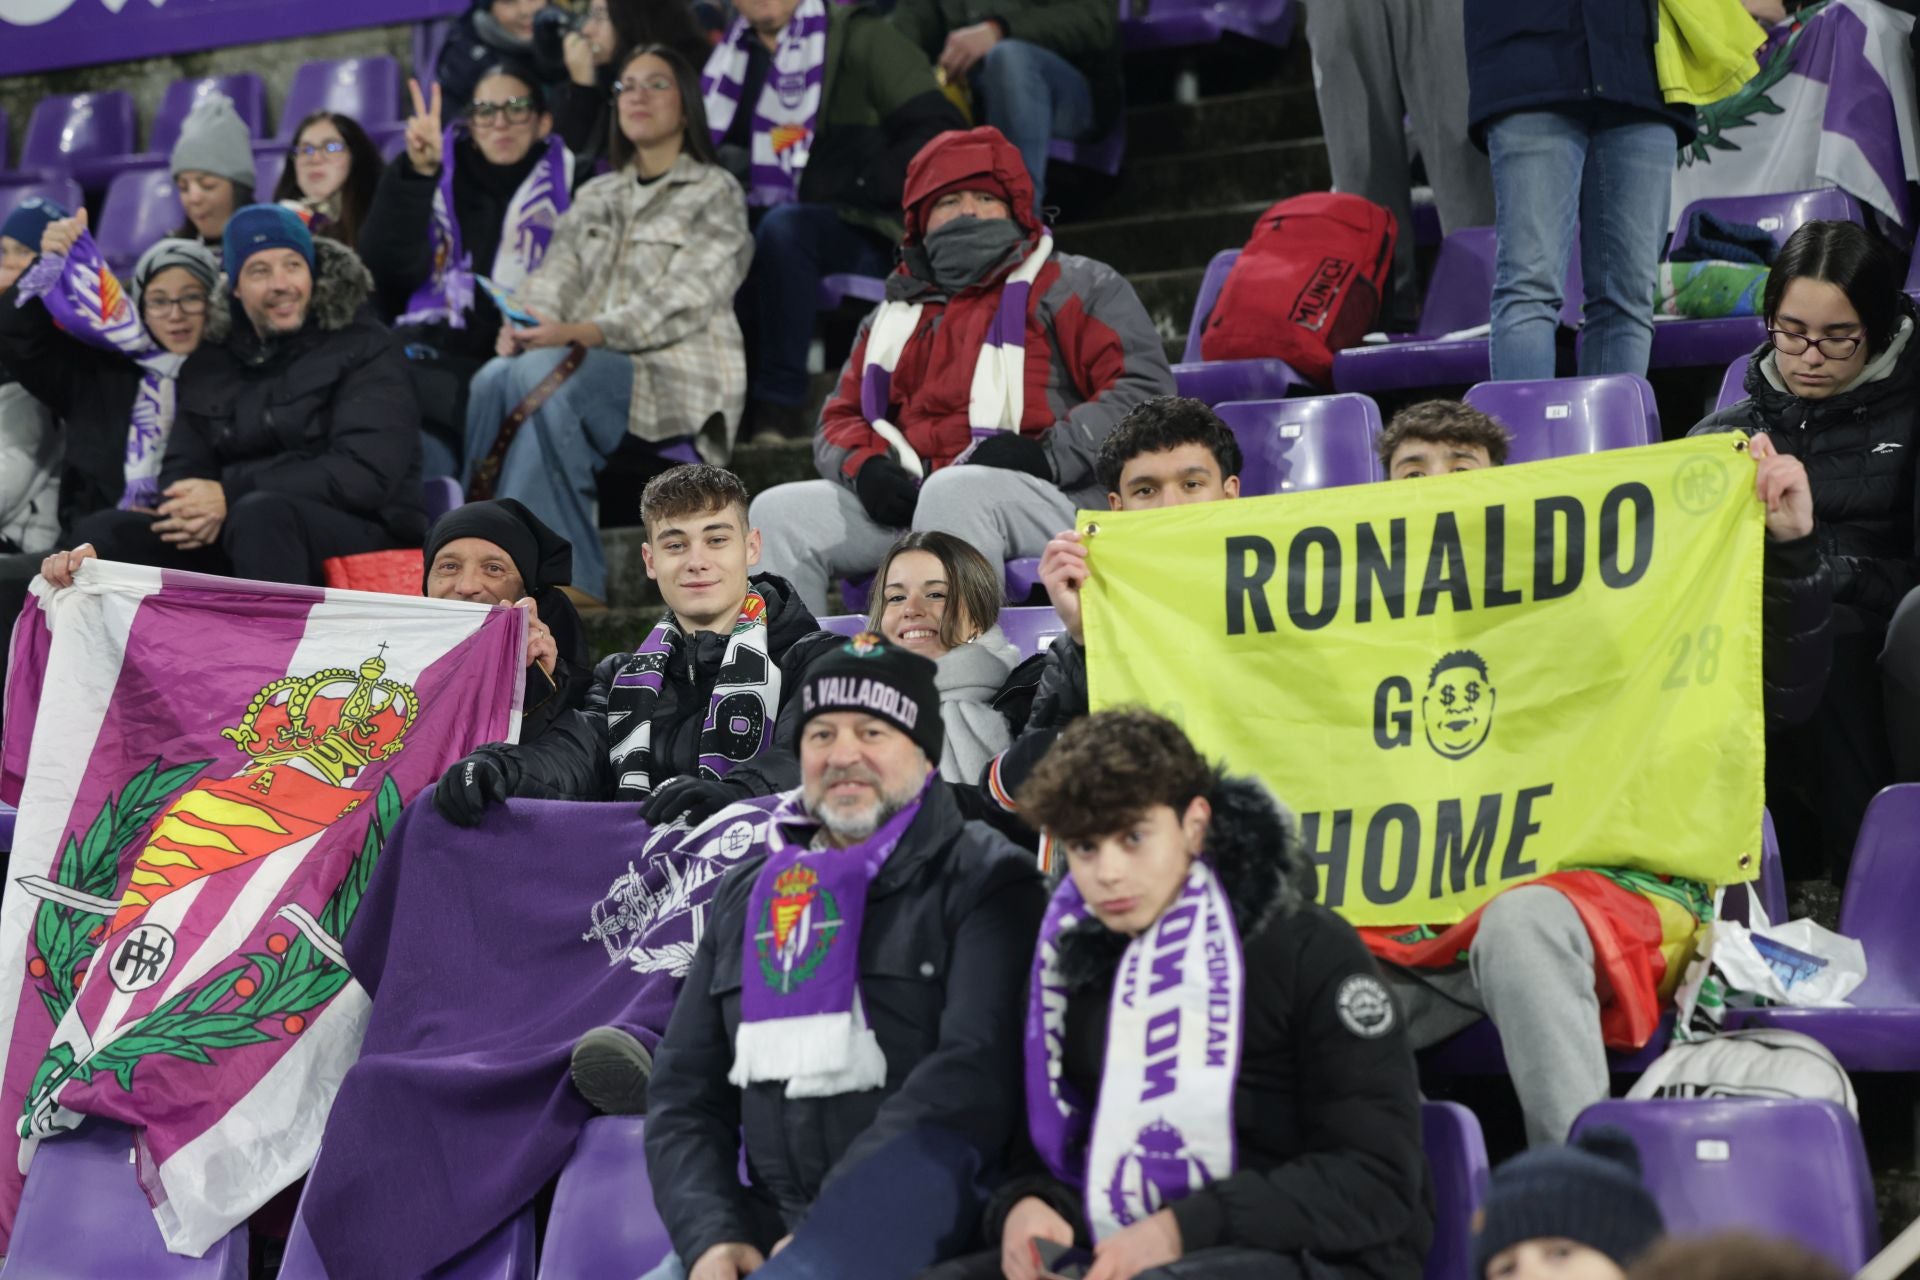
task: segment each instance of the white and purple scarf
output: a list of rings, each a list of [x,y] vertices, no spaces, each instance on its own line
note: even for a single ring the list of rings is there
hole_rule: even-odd
[[[981,346],[971,383],[969,409],[972,442],[955,462],[963,461],[974,445],[1001,431],[1019,432],[1024,414],[1026,322],[1031,301],[1032,286],[1054,247],[1050,233],[1043,232],[1036,247],[1003,283],[998,308]],[[861,412],[874,430],[890,445],[901,465],[916,478],[925,478],[928,469],[901,432],[887,417],[891,398],[891,376],[904,349],[919,327],[923,304],[888,299],[876,310],[867,335],[861,386]]]
[[[66,256],[43,254],[19,282],[17,305],[38,297],[57,326],[70,336],[96,348],[128,357],[143,371],[131,412],[123,462],[124,491],[117,505],[122,509],[156,507],[160,499],[158,480],[167,440],[175,420],[177,376],[187,357],[164,351],[146,330],[132,301],[103,258],[89,232],[83,230]]]
[[[880,1088],[887,1078],[886,1058],[865,1018],[858,986],[859,945],[868,890],[914,820],[936,775],[931,774],[918,795],[865,840],[846,849],[793,841],[787,827],[809,825],[800,792],[791,792],[769,822],[769,854],[750,891],[744,941],[741,1014],[729,1082],[738,1087],[764,1081],[785,1081],[788,1098],[825,1097]]]
[[[796,200],[799,183],[809,155],[821,101],[829,22],[825,0],[802,0],[778,40],[763,88],[754,105],[751,120],[751,160],[748,201],[752,207],[770,207]],[[750,44],[760,39],[743,18],[736,18],[723,41],[715,47],[703,69],[700,86],[714,145],[724,140],[738,110],[748,69]]]
[[[557,134],[548,138],[544,154],[518,186],[507,208],[498,249],[488,275],[501,290],[510,295],[545,258],[558,218],[570,208],[575,159]],[[442,165],[434,197],[429,233],[433,265],[431,275],[412,296],[398,324],[445,323],[456,329],[464,328],[474,301],[474,269],[456,216],[453,187],[456,149],[460,126],[450,124],[443,135]]]
[[[759,756],[771,747],[780,700],[782,673],[769,654],[766,601],[759,591],[749,588],[728,640],[700,736],[698,776],[714,779],[724,776],[736,765]],[[611,763],[620,794],[648,795],[663,779],[656,778],[651,748],[652,716],[660,696],[671,654],[686,639],[673,613],[668,611],[613,679],[607,706]]]
[[[1130,941],[1118,965],[1111,1002],[1100,1094],[1091,1114],[1064,1074],[1065,1021],[1069,990],[1061,975],[1059,944],[1062,933],[1093,918],[1069,876],[1056,890],[1042,925],[1030,986],[1025,1055],[1028,1124],[1036,1149],[1055,1177],[1081,1191],[1093,1237],[1099,1241],[1233,1172],[1237,1166],[1233,1102],[1243,1037],[1244,958],[1229,899],[1209,863],[1196,858],[1180,895],[1147,930]]]

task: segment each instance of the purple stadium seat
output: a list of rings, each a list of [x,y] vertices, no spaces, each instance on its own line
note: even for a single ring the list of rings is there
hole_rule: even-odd
[[[1677,233],[1682,235],[1696,212],[1709,210],[1730,221],[1758,226],[1782,244],[1807,221],[1827,219],[1865,223],[1863,212],[1852,196],[1835,187],[1816,190],[1758,196],[1720,197],[1698,200],[1687,206],[1676,223]],[[1717,319],[1667,321],[1655,324],[1649,368],[1720,366],[1743,352],[1750,352],[1764,341],[1764,321],[1759,317],[1732,317]]]
[[[441,476],[423,480],[423,503],[429,521],[434,521],[454,509],[464,505],[464,493],[458,481],[449,476]]]
[[[324,109],[350,116],[365,127],[391,124],[400,120],[401,86],[399,65],[391,56],[308,61],[296,70],[283,108],[278,138],[289,144],[301,120],[313,112]]]
[[[1757,893],[1769,920],[1777,923],[1785,920],[1788,909],[1782,866],[1775,827],[1769,811],[1763,809],[1761,873],[1757,881],[1748,886],[1748,891]],[[1730,887],[1723,908],[1724,917],[1745,924],[1751,923],[1747,908],[1748,892],[1734,892]]]
[[[1627,374],[1598,377],[1482,383],[1469,389],[1464,401],[1501,422],[1514,434],[1509,463],[1520,463],[1655,443],[1661,439],[1651,388],[1643,378]]]
[[[370,139],[381,154],[384,161],[390,162],[405,150],[405,122],[398,122],[393,124],[368,126],[366,130]]]
[[[261,77],[251,72],[174,81],[166,88],[154,118],[146,151],[161,156],[168,155],[177,140],[184,121],[198,103],[209,97],[222,95],[228,98],[255,138],[266,138],[268,118],[265,89]]]
[[[1850,1071],[1920,1071],[1920,932],[1911,927],[1909,905],[1920,893],[1920,783],[1886,787],[1873,799],[1862,825],[1842,902],[1838,932],[1861,941],[1867,960],[1867,977],[1849,998],[1853,1008],[1740,1010],[1728,1012],[1727,1026],[1764,1026],[1799,1031],[1823,1042]]]
[[[1916,301],[1920,301],[1920,244],[1917,244],[1910,261],[1907,275],[1904,285],[1904,291]],[[0,129],[4,129],[4,114],[0,114]]]
[[[1751,352],[1738,355],[1731,360],[1723,377],[1715,406],[1716,413],[1748,398],[1744,385],[1745,376],[1750,365]]]
[[[10,852],[18,811],[12,806],[0,802],[0,853]]]
[[[1384,479],[1375,449],[1382,422],[1374,400],[1356,393],[1291,399],[1222,403],[1215,409],[1234,432],[1245,457],[1240,483],[1242,495],[1255,496],[1367,483]]]
[[[1207,362],[1201,354],[1201,334],[1240,250],[1229,248],[1214,255],[1205,272],[1190,321],[1182,361],[1172,367],[1179,394],[1200,399],[1211,406],[1225,402],[1273,399],[1290,395],[1295,388],[1313,390],[1308,380],[1281,360],[1274,358]]]
[[[529,1205],[470,1248],[430,1273],[427,1280],[534,1280],[536,1227],[533,1206]],[[296,1217],[278,1274],[280,1280],[330,1280],[302,1218]],[[238,1276],[245,1277],[243,1248],[243,1266]],[[645,1202],[651,1206],[650,1195]]]
[[[114,90],[105,92],[50,96],[40,100],[30,116],[18,168],[23,171],[39,170],[72,173],[85,187],[87,180],[80,172],[89,162],[128,155],[135,150],[135,107],[130,93]]]
[[[1502,1039],[1491,1019],[1481,1019],[1455,1035],[1418,1053],[1417,1062],[1422,1073],[1440,1079],[1463,1076],[1499,1076],[1509,1074]],[[1609,1069],[1616,1074],[1637,1074],[1646,1070],[1667,1048],[1671,1038],[1673,1016],[1670,1010],[1662,1019],[1647,1045],[1634,1052],[1608,1050]]]
[[[846,274],[836,274],[823,277],[818,286],[816,307],[820,310],[830,310],[849,299],[875,304],[884,300],[885,284],[883,278]]]
[[[125,171],[114,178],[108,189],[94,236],[103,256],[117,272],[128,272],[146,249],[178,228],[185,217],[168,171],[163,167]]]
[[[851,637],[867,629],[867,618],[863,612],[818,617],[816,621],[820,629],[837,634]]]
[[[0,182],[0,222],[4,220],[16,208],[30,198],[37,197],[51,200],[71,212],[80,209],[84,199],[80,186],[69,177],[56,176],[43,179],[14,182]]]
[[[132,1161],[132,1137],[127,1127],[93,1119],[73,1133],[44,1141],[37,1150],[23,1191],[6,1261],[9,1274],[82,1277],[140,1277],[144,1280],[247,1280],[249,1239],[246,1225],[236,1227],[199,1259],[168,1253]]]
[[[644,1116],[599,1116],[587,1122],[556,1185],[540,1258],[540,1280],[599,1280],[603,1277],[643,1275],[673,1249],[656,1210],[648,1181],[643,1144]]]
[[[1491,226],[1459,229],[1442,241],[1415,331],[1382,344],[1364,344],[1335,353],[1332,382],[1338,391],[1366,392],[1481,382],[1489,378],[1488,340],[1485,336],[1449,339],[1444,335],[1488,324],[1494,275],[1495,239]]]
[[[0,107],[0,174],[4,174],[8,168],[8,153],[10,134],[10,117],[4,107]]]
[[[263,146],[256,146],[254,154],[255,172],[255,201],[271,201],[285,167],[288,151],[274,143]]]
[[[1421,1108],[1424,1150],[1431,1170],[1435,1214],[1433,1238],[1424,1273],[1426,1280],[1461,1280],[1471,1274],[1472,1248],[1472,1220],[1486,1193],[1490,1176],[1489,1162],[1480,1123],[1470,1110],[1458,1103],[1426,1101]]]
[[[1096,171],[1112,177],[1118,174],[1124,161],[1126,146],[1126,130],[1123,115],[1108,133],[1101,137],[1083,142],[1073,142],[1056,138],[1049,141],[1048,158],[1050,162],[1061,162]]]
[[[1152,0],[1152,4],[1135,2],[1131,16],[1123,8],[1121,26],[1125,48],[1131,52],[1191,47],[1218,42],[1228,32],[1277,48],[1284,48],[1290,39],[1296,15],[1293,0]]]
[[[1807,1099],[1696,1099],[1678,1100],[1607,1100],[1588,1107],[1574,1123],[1575,1136],[1602,1123],[1627,1131],[1639,1146],[1645,1183],[1659,1204],[1669,1233],[1683,1235],[1743,1228],[1794,1240],[1836,1262],[1849,1276],[1878,1250],[1878,1232],[1873,1189],[1859,1127],[1844,1107],[1828,1101]]]

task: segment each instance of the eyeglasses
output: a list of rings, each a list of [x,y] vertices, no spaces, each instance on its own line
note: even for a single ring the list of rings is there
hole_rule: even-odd
[[[624,96],[658,96],[674,92],[676,88],[675,82],[668,76],[657,75],[640,80],[616,80],[611,87],[612,97],[617,98]]]
[[[509,125],[525,124],[534,117],[534,102],[530,96],[523,96],[501,102],[476,101],[471,104],[470,119],[475,124],[492,125],[497,118],[504,118],[504,122]]]
[[[1847,360],[1855,354],[1864,340],[1862,336],[1827,337],[1816,340],[1806,335],[1780,329],[1766,329],[1775,349],[1783,354],[1798,355],[1805,353],[1810,346],[1817,346],[1822,356],[1832,360]]]
[[[144,301],[144,309],[152,315],[161,316],[174,312],[187,316],[197,316],[205,313],[209,298],[204,294],[190,294],[177,298],[154,295],[147,296]]]
[[[319,144],[302,144],[294,148],[294,153],[301,158],[310,158],[323,153],[329,156],[338,155],[348,151],[345,142],[336,139]]]

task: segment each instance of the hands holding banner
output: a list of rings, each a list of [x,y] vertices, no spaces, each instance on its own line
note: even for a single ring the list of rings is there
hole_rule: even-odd
[[[1082,621],[1081,590],[1089,577],[1087,548],[1078,532],[1069,530],[1061,533],[1048,542],[1041,557],[1040,578],[1057,615],[1075,643],[1085,645]]]
[[[1798,458],[1779,453],[1765,432],[1752,436],[1748,447],[1757,464],[1755,487],[1756,495],[1767,507],[1766,524],[1768,535],[1778,541],[1790,541],[1810,534],[1814,524],[1812,496],[1804,466]]]

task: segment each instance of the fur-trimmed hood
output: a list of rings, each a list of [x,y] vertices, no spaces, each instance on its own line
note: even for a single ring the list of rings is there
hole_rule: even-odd
[[[1315,870],[1303,848],[1294,816],[1258,780],[1221,775],[1207,796],[1213,811],[1202,854],[1211,863],[1229,899],[1242,942],[1277,920],[1283,920],[1314,900]],[[1130,939],[1109,930],[1090,917],[1062,933],[1057,941],[1062,976],[1071,991],[1088,986],[1117,964]]]
[[[375,285],[371,274],[354,250],[328,237],[316,236],[313,241],[315,252],[314,287],[308,310],[307,329],[336,333],[352,324],[371,299]],[[209,342],[215,332],[227,335],[239,346],[259,346],[251,324],[233,326],[233,283],[229,280],[210,298],[208,310]]]

